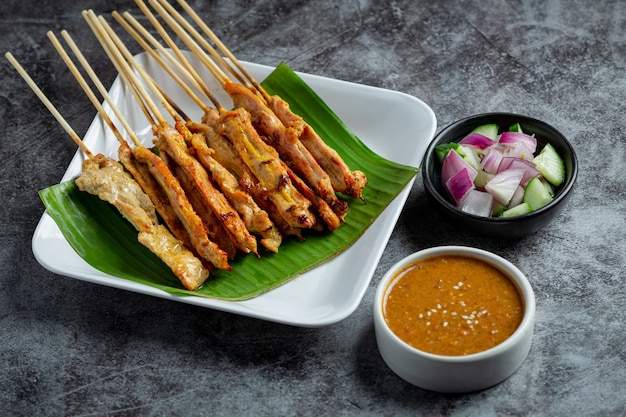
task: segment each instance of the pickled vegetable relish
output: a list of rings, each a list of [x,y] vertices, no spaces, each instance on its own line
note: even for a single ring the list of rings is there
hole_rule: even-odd
[[[426,352],[449,356],[459,356],[480,352],[496,346],[511,336],[521,323],[523,315],[523,307],[520,295],[512,281],[496,268],[481,260],[466,256],[444,255],[417,261],[400,272],[389,285],[384,298],[383,315],[390,329],[409,345]]]

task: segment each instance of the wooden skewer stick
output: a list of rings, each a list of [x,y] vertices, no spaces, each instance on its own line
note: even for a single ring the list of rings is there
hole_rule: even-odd
[[[46,34],[57,51],[66,64],[68,68],[99,113],[106,123],[112,130],[114,134],[120,143],[125,141],[120,132],[116,127],[98,100],[93,91],[89,86],[86,81],[54,34],[50,31]]]
[[[122,17],[129,22],[137,31],[129,32],[132,36],[137,35],[140,39],[142,35],[152,46],[155,49],[169,61],[189,82],[218,108],[224,108],[218,100],[206,86],[200,76],[191,65],[183,65],[179,59],[175,57],[154,37],[129,13],[125,12]],[[197,103],[205,113],[211,109],[203,102]],[[131,29],[125,20],[118,20],[126,30]],[[153,49],[144,42],[141,43],[144,48]],[[115,20],[123,18],[118,14],[114,14]],[[179,56],[182,56],[182,52],[179,51]],[[163,64],[167,65],[164,61]],[[196,100],[192,97],[195,102]]]
[[[33,80],[30,76],[9,51],[4,55],[37,96],[59,123],[77,145],[85,154],[88,158],[93,159],[94,155],[88,148],[72,128]]]
[[[156,9],[159,14],[189,48],[194,55],[213,75],[220,83],[230,82],[228,77],[201,48],[178,24],[167,12],[161,5],[154,1],[150,0],[150,4]],[[171,47],[176,47],[175,45]]]
[[[144,68],[138,64],[134,57],[101,15],[98,19],[102,28],[111,41],[111,47],[116,48],[121,55],[120,59],[128,66],[131,73],[133,69],[143,78],[147,86],[158,99],[166,110],[175,121],[180,120],[179,114],[183,111],[175,108],[171,103],[174,102],[167,96],[150,75],[146,72]],[[150,101],[150,105],[156,107],[150,97],[146,94],[144,101]],[[163,126],[167,123],[160,115],[159,123]]]
[[[190,6],[185,0],[177,0],[179,4],[189,15],[192,19],[202,30],[207,36],[218,48],[237,68],[263,96],[268,103],[269,101],[269,95],[257,81],[223,43],[219,38]]]
[[[116,10],[111,14],[118,22],[139,44],[177,83],[190,98],[201,108],[206,111],[206,105],[204,102],[189,86],[164,60],[142,37]],[[187,74],[187,75],[195,85],[195,81],[193,78],[184,67],[175,60],[173,62],[179,65],[176,69]],[[166,50],[165,53],[169,54]]]
[[[167,124],[162,114],[128,63],[103,25],[103,22],[96,16],[94,12],[90,10],[86,16],[93,30],[105,49],[110,55],[111,59],[120,72],[125,74],[128,79],[128,85],[133,87],[137,94],[138,101],[144,104],[157,121],[152,123],[154,129],[159,125],[163,126]],[[146,84],[150,85],[150,81],[146,81]],[[154,89],[159,95],[158,90]],[[164,103],[165,99],[161,97]]]
[[[235,76],[240,83],[248,88],[254,87],[232,67],[216,50],[170,3],[165,0],[158,0],[160,4],[181,26],[186,32],[195,38],[199,45],[208,51],[212,57],[218,64],[227,69]],[[150,0],[152,5],[154,1]]]
[[[226,110],[216,98],[193,67],[177,45],[147,6],[145,4],[142,0],[136,0],[137,4],[148,19],[166,43],[190,74],[192,74],[196,82],[201,88],[204,94],[211,99],[216,108],[220,113],[226,111]]]
[[[92,10],[87,11],[83,11],[82,14],[94,34],[100,43],[110,60],[116,68],[125,85],[128,87],[135,98],[146,118],[153,127],[156,123],[152,115],[144,103],[137,87],[133,83],[127,73],[127,69],[121,66],[108,46],[108,42],[101,32],[95,14]]]
[[[124,143],[125,139],[115,125],[107,113],[91,88],[63,47],[59,41],[50,30],[47,34],[53,45],[72,73],[81,87],[100,115],[111,129],[120,143]],[[134,134],[132,129],[111,98],[99,79],[74,42],[67,31],[63,31],[62,34],[83,67],[99,90],[108,104],[128,133],[132,140],[137,146],[141,143]]]
[[[229,81],[228,77],[201,48],[163,7],[160,3],[154,0],[149,0],[150,4],[174,31],[179,37],[190,49],[194,54],[207,68],[214,75],[216,79],[220,80]]]

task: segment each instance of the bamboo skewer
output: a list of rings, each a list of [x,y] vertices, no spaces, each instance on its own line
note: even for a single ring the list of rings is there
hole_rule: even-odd
[[[157,31],[185,68],[193,77],[196,83],[207,97],[208,96],[220,113],[226,110],[215,97],[212,92],[208,89],[200,76],[190,63],[171,37],[142,0],[136,0],[136,2],[142,11]],[[125,18],[127,15],[125,12]]]
[[[195,38],[199,45],[206,49],[217,63],[231,72],[241,84],[251,89],[252,87],[249,82],[231,67],[230,65],[202,35],[168,2],[164,0],[157,0],[160,4],[182,27],[185,31]],[[155,4],[158,4],[154,1],[150,0],[150,3],[156,8]],[[160,15],[165,16],[164,12],[161,10]]]
[[[177,83],[192,100],[197,105],[205,111],[207,106],[204,102],[189,86],[165,61],[155,50],[151,48],[144,38],[146,34],[142,37],[139,32],[132,27],[118,12],[114,11],[112,15],[118,22],[139,44]],[[175,66],[177,70],[185,76],[198,90],[203,91],[191,74],[167,51],[157,41],[155,45],[158,51],[162,54]],[[126,19],[133,19],[134,24],[140,24],[131,16]],[[211,97],[206,97],[210,99]]]
[[[138,72],[147,84],[149,89],[157,96],[172,118],[177,122],[181,118],[187,122],[191,122],[191,118],[171,99],[145,70],[145,69],[138,64],[136,60],[130,52],[108,24],[104,18],[99,17],[101,25],[115,45],[122,54],[131,68]],[[178,75],[174,73],[160,57],[144,42],[140,44],[148,49],[146,49],[168,73],[184,90],[201,108],[206,109],[206,105],[200,99]],[[127,27],[136,35],[139,36],[131,27]],[[144,96],[143,99],[148,100],[149,98]]]
[[[184,9],[191,18],[218,48],[231,62],[250,82],[262,95],[267,102],[269,102],[269,95],[250,73],[246,69],[235,56],[223,43],[219,38],[189,5],[185,0],[177,0],[179,5]],[[234,75],[235,71],[230,64],[228,68]]]
[[[196,56],[211,72],[218,80],[221,79],[228,80],[228,76],[224,73],[202,49],[197,42],[192,39],[188,32],[188,29],[195,30],[187,24],[188,27],[184,29],[160,3],[155,0],[149,0],[149,2],[157,12],[166,22],[170,27],[179,37],[192,51]],[[182,19],[185,24],[187,23]]]
[[[212,74],[216,79],[222,83],[230,81],[227,76],[202,49],[168,13],[161,5],[151,0],[150,3],[171,28],[187,46],[194,55]],[[170,47],[177,49],[179,48],[175,44],[171,44]],[[225,109],[218,108],[221,114]]]
[[[32,90],[46,107],[81,150],[83,151],[88,158],[93,159],[94,155],[88,148],[77,134],[56,108],[45,95],[26,71],[10,52],[6,52],[5,56]]]
[[[153,116],[145,105],[136,86],[131,82],[130,77],[127,73],[126,69],[120,65],[113,53],[107,46],[107,41],[103,36],[99,28],[95,14],[92,10],[87,11],[83,11],[82,14],[94,34],[102,46],[105,52],[117,70],[125,85],[128,86],[140,108],[151,125],[155,124]]]
[[[107,125],[109,126],[120,143],[124,143],[125,140],[120,132],[104,109],[85,79],[67,53],[59,41],[50,30],[47,34],[53,45],[83,90]],[[140,143],[132,131],[126,120],[114,104],[105,89],[104,98],[111,107],[122,124],[130,135],[132,141],[136,144]],[[95,75],[89,74],[97,85],[102,85]],[[86,70],[91,68],[85,60],[80,62]],[[67,32],[63,32],[64,36],[66,40],[71,38]],[[74,54],[81,52],[78,49],[73,49]],[[73,42],[72,45],[75,48],[76,46]],[[83,59],[85,58],[80,54]]]
[[[133,70],[137,71],[143,79],[146,85],[159,100],[163,106],[175,120],[180,120],[178,113],[171,104],[171,101],[156,84],[152,78],[137,62],[108,24],[104,18],[95,16],[91,10],[87,15],[93,26],[105,48],[110,54],[114,63],[126,76],[130,85],[136,90],[136,98],[148,108],[158,123],[152,123],[154,129],[157,125],[164,126],[168,125],[165,118],[154,102]]]
[[[141,82],[135,75],[134,70],[139,73],[148,88],[158,98],[162,105],[166,110],[176,121],[180,120],[178,114],[171,104],[169,100],[150,75],[136,61],[132,55],[110,27],[104,18],[100,16],[97,18],[100,28],[108,39],[110,49],[118,61],[125,69],[130,76],[129,78],[134,85],[141,87]],[[158,109],[155,103],[145,89],[139,88],[142,99],[155,116],[161,126],[168,125],[162,113]]]

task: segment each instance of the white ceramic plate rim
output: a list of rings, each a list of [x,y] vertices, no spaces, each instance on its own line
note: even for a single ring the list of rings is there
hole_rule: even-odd
[[[246,301],[233,302],[194,296],[175,296],[153,287],[104,274],[92,267],[76,254],[50,216],[44,212],[33,236],[32,248],[37,261],[51,272],[89,282],[279,323],[305,327],[318,327],[332,324],[342,320],[356,310],[369,284],[413,184],[413,179],[353,246],[340,255],[273,290]],[[302,73],[298,73],[307,83],[366,145],[383,157],[402,164],[419,166],[425,151],[436,131],[436,119],[432,110],[421,100],[403,93]],[[145,119],[118,79],[114,83],[109,93],[135,130],[135,134],[146,144],[150,144],[151,134]],[[99,152],[116,157],[118,142],[100,118],[96,117],[83,139],[93,152]],[[200,111],[174,83],[156,65],[144,60],[147,69],[178,104],[193,118],[200,117]],[[78,176],[84,156],[78,151],[61,181]],[[250,63],[243,63],[259,81],[273,71],[272,67]],[[229,100],[217,85],[207,81],[213,91],[225,105]],[[212,79],[207,73],[205,80]]]

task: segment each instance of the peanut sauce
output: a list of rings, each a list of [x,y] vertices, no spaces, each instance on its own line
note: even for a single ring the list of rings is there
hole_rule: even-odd
[[[382,312],[389,327],[397,336],[410,345],[425,352],[449,356],[462,356],[487,350],[501,343],[514,333],[522,321],[523,311],[522,300],[516,287],[510,279],[495,267],[481,260],[466,256],[444,255],[417,261],[397,274],[387,288]]]

